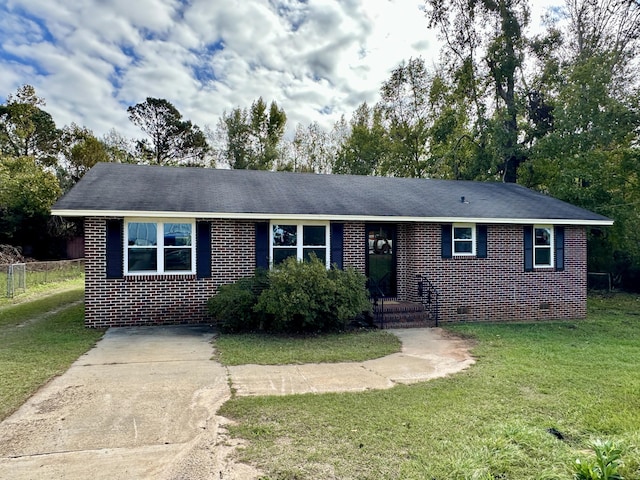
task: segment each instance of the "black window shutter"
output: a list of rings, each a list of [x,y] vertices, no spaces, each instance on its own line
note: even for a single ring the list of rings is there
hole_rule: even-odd
[[[528,225],[524,227],[524,268],[525,272],[529,272],[533,271],[533,226]]]
[[[196,224],[196,274],[197,278],[211,278],[211,222],[207,221],[198,221]]]
[[[124,223],[122,219],[111,219],[106,221],[106,278],[122,278],[124,265],[123,260],[123,253],[124,249],[123,238],[123,227]]]
[[[441,227],[441,254],[442,258],[452,258],[452,225],[443,224]]]
[[[477,244],[476,248],[477,250],[476,254],[477,258],[487,258],[487,225],[478,225],[476,229],[477,240]]]
[[[557,271],[564,271],[564,238],[565,228],[562,226],[556,226],[554,231],[555,235],[555,267]]]
[[[269,269],[269,223],[262,222],[255,224],[255,241],[256,263],[256,268],[262,268]]]
[[[343,237],[344,225],[341,223],[331,223],[330,226],[330,262],[333,267],[334,263],[338,269],[343,269]]]

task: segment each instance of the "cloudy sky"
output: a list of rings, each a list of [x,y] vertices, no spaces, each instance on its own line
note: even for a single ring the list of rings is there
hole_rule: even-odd
[[[299,123],[307,125],[315,120],[328,129],[344,113],[348,119],[362,101],[377,102],[379,86],[402,60],[422,56],[429,63],[437,57],[439,48],[434,31],[428,31],[420,0],[37,0],[1,0],[0,5],[0,103],[24,83],[33,85],[59,127],[74,122],[91,128],[99,137],[113,127],[127,136],[140,136],[140,132],[127,119],[126,108],[149,97],[165,98],[174,104],[185,117],[202,127],[215,127],[221,114],[238,106],[247,107],[261,95],[267,102],[274,100],[287,112],[290,131]],[[534,20],[540,18],[539,6],[533,13]]]

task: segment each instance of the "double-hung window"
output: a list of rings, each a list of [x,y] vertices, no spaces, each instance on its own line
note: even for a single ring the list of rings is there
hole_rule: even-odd
[[[125,271],[129,274],[182,274],[195,272],[194,223],[180,220],[174,221],[154,221],[130,220],[126,222],[125,232],[126,238]]]
[[[476,254],[476,244],[475,225],[471,224],[453,224],[452,241],[453,242],[452,249],[454,256],[472,256]]]
[[[271,227],[270,257],[275,266],[289,257],[293,257],[299,260],[308,260],[313,254],[328,267],[330,262],[329,245],[329,232],[328,223],[300,223],[284,222],[280,223],[272,222]]]
[[[554,265],[554,253],[553,249],[554,241],[554,230],[552,226],[547,226],[535,225],[534,228],[533,256],[534,260],[534,267],[538,268],[551,267]]]

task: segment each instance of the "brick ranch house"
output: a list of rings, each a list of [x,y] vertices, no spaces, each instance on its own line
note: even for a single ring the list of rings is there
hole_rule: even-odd
[[[146,166],[106,163],[95,165],[77,185],[54,205],[52,214],[85,218],[86,291],[86,326],[95,327],[208,322],[206,303],[219,286],[252,274],[257,267],[269,267],[292,255],[302,260],[312,252],[329,265],[355,268],[367,275],[372,294],[389,305],[405,304],[432,305],[437,291],[438,304],[437,317],[441,322],[532,319],[583,318],[586,314],[586,227],[612,225],[612,220],[514,184],[358,176]]]

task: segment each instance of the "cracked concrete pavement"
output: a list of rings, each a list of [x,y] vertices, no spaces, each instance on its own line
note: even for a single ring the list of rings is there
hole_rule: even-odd
[[[474,361],[468,351],[468,342],[447,336],[441,328],[412,328],[388,330],[400,338],[402,345],[402,352],[369,361],[326,364],[277,365],[273,366],[245,365],[228,367],[231,381],[236,394],[241,396],[258,395],[283,395],[308,393],[351,392],[390,388],[397,384],[406,384],[424,381],[454,373],[470,366]]]
[[[76,361],[67,372],[43,387],[12,415],[0,423],[0,477],[17,480],[38,479],[203,479],[216,478],[229,480],[258,478],[259,472],[249,466],[234,463],[232,454],[239,442],[227,437],[225,426],[227,420],[216,415],[218,408],[231,397],[230,383],[238,395],[277,395],[369,390],[389,388],[398,383],[414,383],[446,375],[466,368],[473,363],[466,341],[447,337],[440,329],[392,330],[403,342],[402,352],[379,359],[356,363],[270,366],[246,365],[226,368],[212,360],[214,331],[206,326],[174,326],[170,327],[135,327],[110,329],[95,347]]]

